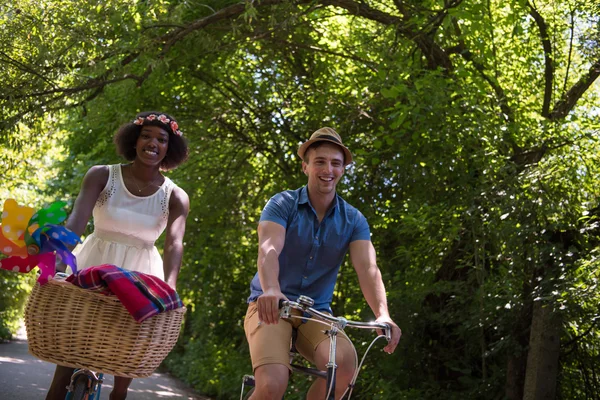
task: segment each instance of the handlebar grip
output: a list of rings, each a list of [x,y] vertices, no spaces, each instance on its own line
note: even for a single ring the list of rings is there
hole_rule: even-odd
[[[387,323],[383,323],[383,324],[385,327],[385,332],[386,340],[389,342],[391,339],[391,334],[392,330],[391,325]]]

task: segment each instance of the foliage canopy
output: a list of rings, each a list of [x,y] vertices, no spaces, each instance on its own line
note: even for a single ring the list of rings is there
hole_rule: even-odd
[[[434,398],[522,398],[535,363],[526,363],[537,302],[551,309],[560,333],[560,373],[555,377],[558,398],[598,398],[600,383],[592,368],[598,356],[598,155],[600,50],[600,5],[589,1],[455,0],[197,1],[15,1],[0,7],[1,140],[4,146],[0,160],[9,185],[3,195],[12,194],[26,182],[29,196],[73,198],[84,173],[93,164],[118,162],[111,145],[112,132],[140,110],[159,109],[175,115],[191,144],[191,159],[171,176],[191,196],[192,208],[186,234],[186,252],[179,289],[189,307],[182,341],[166,365],[201,391],[219,398],[235,398],[241,375],[251,370],[242,326],[248,282],[256,270],[256,224],[264,203],[276,192],[304,184],[295,149],[311,132],[324,125],[335,127],[354,152],[356,161],[347,171],[338,193],[368,216],[387,289],[391,315],[406,332],[395,357],[372,356],[359,378],[358,397],[371,399]],[[334,312],[350,317],[371,318],[349,263],[343,266],[334,301]],[[18,162],[23,159],[50,167],[36,178]],[[65,146],[64,156],[43,148],[50,144]],[[8,276],[0,285],[13,285]]]

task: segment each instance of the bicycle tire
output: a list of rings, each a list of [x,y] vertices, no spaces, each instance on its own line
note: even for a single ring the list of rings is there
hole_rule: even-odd
[[[84,400],[88,398],[87,396],[88,386],[88,378],[85,376],[79,376],[74,383],[73,395],[72,395],[71,399],[74,400]]]
[[[244,395],[243,400],[248,400],[255,390],[255,388],[253,387]]]
[[[250,391],[248,391],[245,396],[244,394],[243,400],[249,400],[250,396],[252,395],[255,390],[254,386]],[[285,397],[283,397],[282,400],[285,400]]]

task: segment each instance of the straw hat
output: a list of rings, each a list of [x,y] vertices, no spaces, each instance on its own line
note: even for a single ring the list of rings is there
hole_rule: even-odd
[[[341,147],[345,155],[344,160],[344,167],[352,163],[353,159],[352,155],[350,151],[347,147],[343,145],[341,138],[337,132],[333,129],[328,127],[324,127],[316,131],[311,135],[310,139],[302,144],[299,148],[297,153],[300,158],[304,161],[304,156],[306,151],[310,145],[316,142],[321,141],[325,141],[333,143]]]

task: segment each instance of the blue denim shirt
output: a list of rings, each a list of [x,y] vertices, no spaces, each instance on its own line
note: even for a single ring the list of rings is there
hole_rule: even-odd
[[[294,301],[302,294],[314,299],[316,309],[329,311],[338,272],[351,242],[357,240],[370,240],[370,230],[365,217],[357,209],[350,205],[337,194],[333,205],[320,223],[316,213],[309,200],[306,186],[296,190],[290,190],[279,193],[271,198],[263,210],[259,221],[270,221],[280,224],[286,229],[284,246],[279,257],[279,280],[281,291],[285,296]],[[250,287],[251,293],[247,302],[253,302],[263,293],[257,273],[252,280]]]

